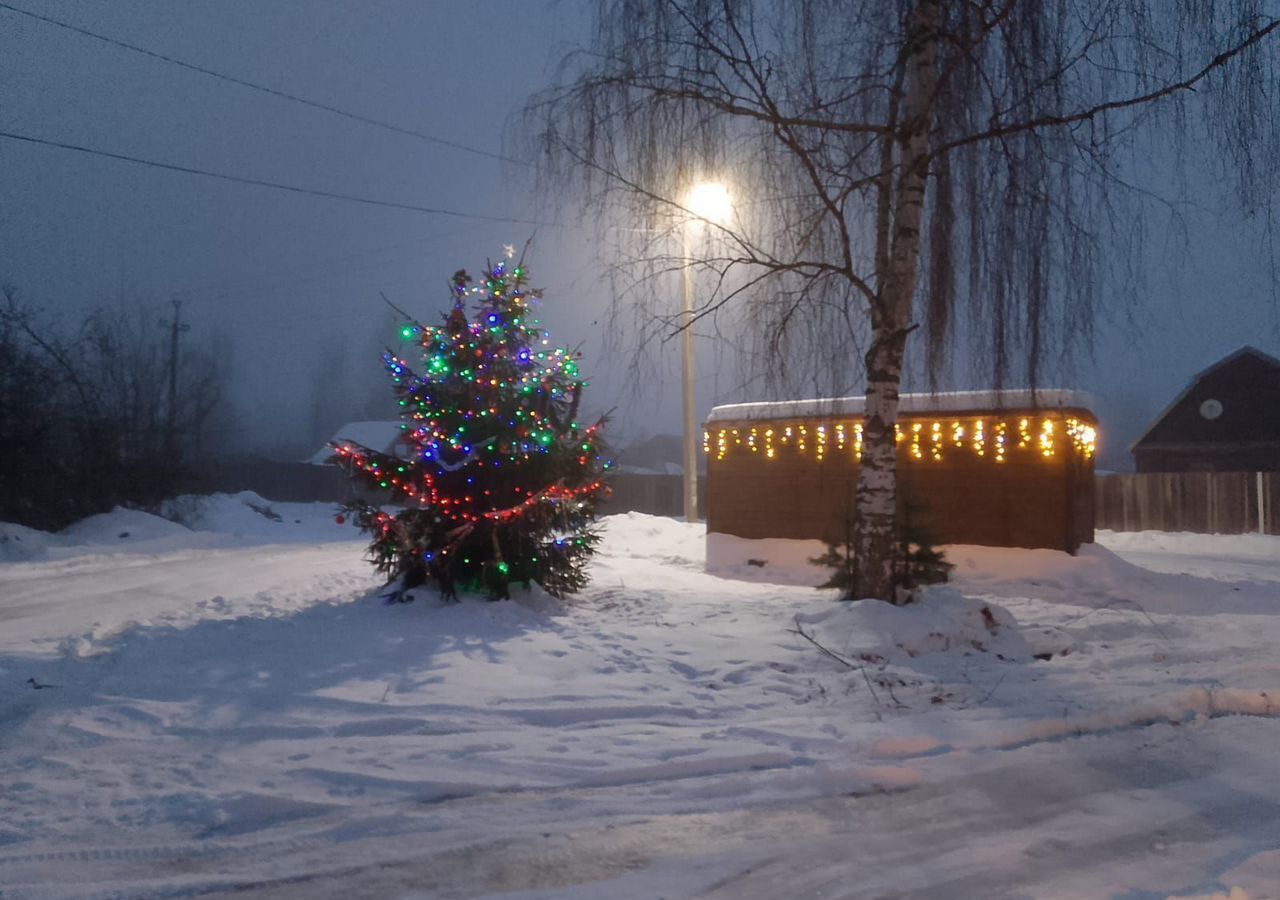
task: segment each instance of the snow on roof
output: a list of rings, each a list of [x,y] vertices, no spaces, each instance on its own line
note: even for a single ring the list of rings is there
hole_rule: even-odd
[[[381,453],[403,457],[402,448],[399,444],[402,432],[399,421],[365,421],[348,423],[337,430],[329,443],[351,442]],[[307,460],[312,464],[319,465],[326,464],[333,455],[333,449],[327,445]]]
[[[1092,410],[1093,398],[1086,392],[1062,389],[1004,390],[901,394],[899,412],[904,413],[964,412],[1000,411],[1010,409],[1057,409]],[[706,422],[772,419],[802,419],[865,415],[865,395],[855,395],[846,397],[731,404],[713,407]]]

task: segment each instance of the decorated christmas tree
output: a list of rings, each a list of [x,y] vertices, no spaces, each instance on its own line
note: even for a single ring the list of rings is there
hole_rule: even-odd
[[[605,487],[601,420],[585,428],[576,420],[585,383],[579,373],[579,354],[551,346],[534,313],[542,292],[527,288],[527,272],[508,247],[507,259],[490,266],[478,284],[461,270],[452,278],[452,309],[437,328],[407,320],[399,333],[408,349],[383,354],[401,410],[402,450],[388,455],[347,441],[335,444],[335,460],[373,492],[375,502],[353,501],[345,509],[371,537],[370,558],[394,587],[391,599],[404,600],[409,589],[432,582],[449,599],[461,591],[482,591],[493,599],[508,598],[510,583],[537,583],[556,597],[574,593],[587,583],[586,565],[599,539],[592,526]]]

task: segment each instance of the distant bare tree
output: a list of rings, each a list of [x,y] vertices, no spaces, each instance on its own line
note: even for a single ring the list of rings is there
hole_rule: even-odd
[[[34,347],[12,312],[21,310],[15,290],[6,286],[0,293],[5,305],[0,312],[0,519],[38,526],[46,523],[44,517],[55,513],[48,507],[57,500],[51,494],[31,488],[42,480],[52,485],[62,473],[61,460],[49,452],[57,443],[58,433],[55,418],[47,407],[48,397],[59,392],[59,373],[38,347]]]
[[[82,368],[93,373],[94,389],[99,416],[114,424],[120,454],[130,458],[161,458],[172,452],[178,459],[189,462],[201,456],[220,407],[226,376],[218,357],[198,348],[182,347],[175,361],[170,359],[171,346],[152,308],[141,306],[95,310],[85,319],[77,342]],[[177,403],[171,413],[168,405],[170,364],[177,364]]]
[[[1154,128],[1175,148],[1196,134],[1210,137],[1215,178],[1229,172],[1244,197],[1273,196],[1280,152],[1277,7],[1262,0],[956,0],[610,0],[600,5],[592,46],[565,58],[559,86],[529,99],[520,129],[541,151],[548,188],[562,198],[576,187],[601,221],[643,224],[621,233],[646,275],[700,264],[716,271],[718,289],[697,309],[699,318],[739,305],[757,355],[780,373],[806,353],[825,364],[862,353],[867,409],[856,509],[857,596],[894,599],[895,423],[908,335],[922,328],[927,368],[936,373],[960,328],[981,348],[999,386],[1021,350],[1032,386],[1051,347],[1064,353],[1091,334],[1103,250],[1116,225],[1128,225],[1115,200],[1125,184],[1117,154]],[[724,172],[745,189],[734,220],[711,227],[718,247],[703,260],[686,258],[669,236],[692,216],[683,199],[695,179]]]
[[[5,291],[0,316],[0,472],[0,518],[9,517],[37,527],[59,527],[76,518],[124,503],[148,508],[190,483],[222,409],[226,374],[217,355],[186,349],[177,361],[179,402],[171,418],[168,404],[169,340],[156,323],[154,312],[143,306],[92,311],[73,331],[46,323],[10,289]]]

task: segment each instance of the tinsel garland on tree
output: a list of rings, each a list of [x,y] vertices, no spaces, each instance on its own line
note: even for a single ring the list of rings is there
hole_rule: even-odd
[[[383,357],[401,409],[402,451],[388,455],[348,441],[336,442],[334,459],[380,498],[348,502],[343,509],[371,536],[370,558],[395,587],[390,599],[404,600],[412,587],[433,583],[445,597],[456,598],[459,591],[482,591],[492,599],[508,598],[510,583],[536,583],[557,597],[579,591],[587,582],[586,565],[600,538],[593,525],[598,503],[606,493],[602,419],[585,428],[576,421],[584,387],[576,352],[552,347],[532,310],[542,293],[527,288],[527,271],[508,248],[508,259],[490,266],[477,284],[462,270],[452,278],[453,308],[437,328],[406,321],[399,336],[411,347],[404,355],[387,350]],[[416,371],[404,357],[411,353],[421,361]]]

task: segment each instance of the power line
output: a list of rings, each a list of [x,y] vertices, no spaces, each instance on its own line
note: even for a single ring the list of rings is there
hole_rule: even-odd
[[[194,298],[201,294],[214,294],[199,299],[204,302],[249,294],[261,290],[271,290],[359,271],[382,268],[411,259],[421,258],[421,252],[405,255],[354,268],[338,264],[369,259],[391,250],[433,243],[438,239],[464,234],[479,228],[488,227],[488,223],[479,222],[454,227],[447,231],[435,232],[408,241],[368,248],[358,252],[326,257],[323,261],[294,265],[282,271],[259,271],[234,280],[168,289],[166,293]],[[287,254],[277,254],[278,259]]]
[[[0,2],[0,8],[100,41],[174,65],[272,96],[294,102],[403,135],[494,159],[527,167],[532,166],[528,161],[502,155],[376,119],[324,103],[312,100],[281,90],[262,85],[88,30],[70,23]]]
[[[0,137],[46,146],[69,150],[147,166],[255,186],[272,188],[297,193],[364,204],[445,216],[516,224],[551,225],[555,223],[463,212],[442,208],[369,198],[356,195],[313,189],[152,160],[60,141],[45,139],[0,130]]]

